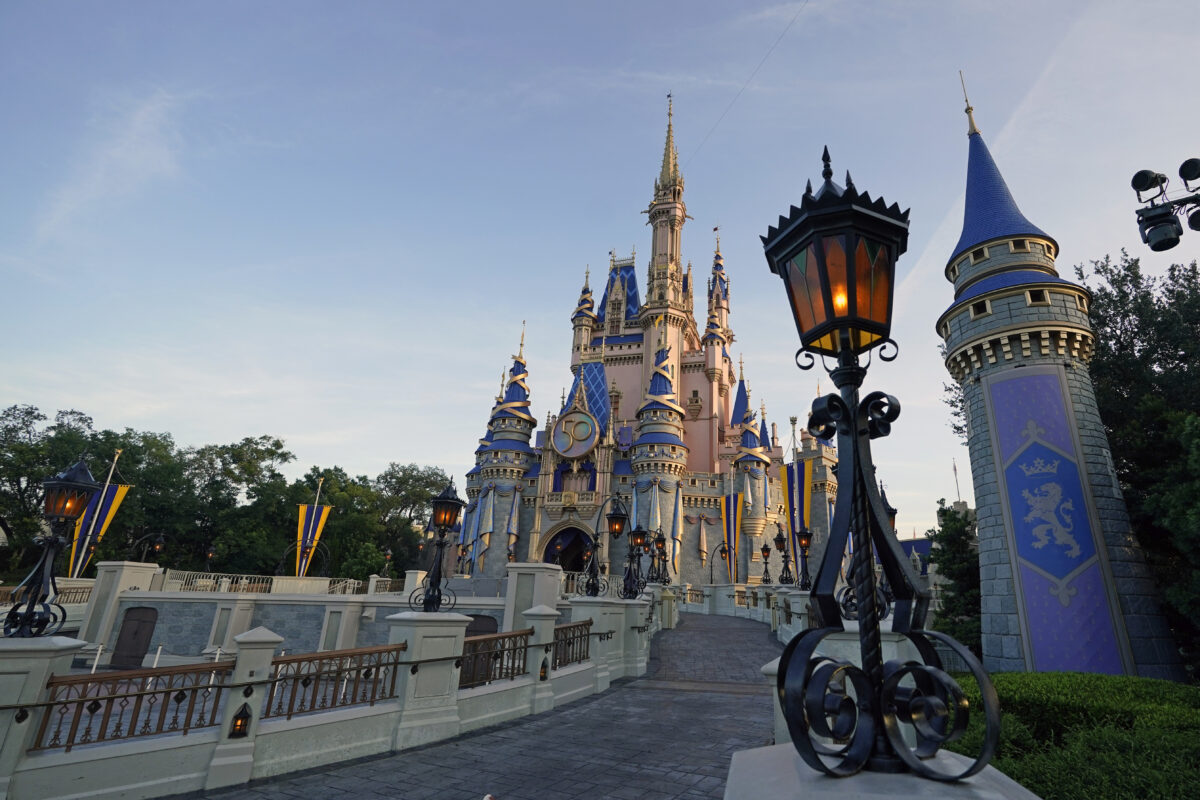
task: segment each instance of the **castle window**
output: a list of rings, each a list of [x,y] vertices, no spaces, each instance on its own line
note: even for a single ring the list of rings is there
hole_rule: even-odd
[[[943,339],[948,339],[950,335],[950,331],[948,322],[942,324],[939,328],[939,332]]]
[[[692,390],[692,395],[690,395],[694,398],[698,398],[698,390]]]
[[[971,252],[970,257],[973,264],[987,257],[987,248],[977,248]]]
[[[948,277],[951,282],[956,281],[959,274],[959,264],[955,264],[951,265],[948,271]]]
[[[1027,304],[1031,306],[1040,305],[1050,305],[1046,290],[1042,289],[1033,289],[1025,291]]]
[[[1088,309],[1087,302],[1086,298],[1081,295],[1076,295],[1075,298],[1076,304],[1079,310],[1087,314]]]
[[[693,478],[689,480],[689,485],[694,486],[698,485],[697,484],[697,480]]]
[[[1010,252],[1029,252],[1030,248],[1027,240],[1023,239],[1018,239],[1010,241]]]
[[[1050,244],[1046,244],[1045,249],[1046,254],[1050,257],[1053,258],[1055,254],[1054,246]]]
[[[629,482],[628,481],[627,477],[621,477],[620,479],[620,483],[622,484],[626,484]]]
[[[990,301],[985,299],[976,302],[971,305],[971,318],[972,320],[991,314]]]

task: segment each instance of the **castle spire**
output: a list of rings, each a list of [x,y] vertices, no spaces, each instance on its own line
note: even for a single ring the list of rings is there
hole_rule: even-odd
[[[677,151],[673,139],[673,102],[672,95],[668,92],[668,123],[662,165],[656,189],[660,191],[680,180]]]
[[[973,108],[970,103],[965,86],[965,81],[961,69],[959,73],[963,91],[965,104],[965,112],[968,116],[969,124],[968,136],[978,135],[980,132],[976,125],[973,115]]]
[[[962,233],[948,263],[955,261],[966,252],[995,239],[1022,236],[1033,236],[1054,241],[1051,237],[1027,219],[1021,212],[974,122],[971,108],[967,106],[970,121],[968,170]]]

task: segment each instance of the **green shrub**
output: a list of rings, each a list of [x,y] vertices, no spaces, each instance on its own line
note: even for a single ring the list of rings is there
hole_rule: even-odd
[[[1200,797],[1200,688],[1151,679],[1076,673],[1003,673],[992,676],[1001,704],[1001,736],[993,765],[1046,800]],[[958,678],[975,713],[965,737],[948,749],[973,757],[979,753],[984,733],[979,689],[969,675]]]

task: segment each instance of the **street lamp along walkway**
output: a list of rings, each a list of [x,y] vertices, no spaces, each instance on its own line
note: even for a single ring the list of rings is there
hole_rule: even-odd
[[[426,612],[435,612],[453,609],[456,598],[453,591],[443,584],[443,564],[447,542],[447,533],[456,524],[460,511],[466,504],[458,496],[452,479],[445,489],[432,502],[432,523],[437,533],[435,542],[436,550],[432,566],[421,585],[414,590],[409,598],[409,608]]]
[[[868,370],[858,360],[878,347],[881,361],[894,361],[899,349],[890,336],[895,262],[907,247],[908,212],[857,191],[848,172],[844,188],[834,183],[828,148],[823,152],[822,186],[814,193],[810,182],[798,208],[794,205],[762,239],[769,268],[783,280],[802,346],[795,359],[801,370],[813,367],[818,355],[839,392],[815,399],[808,429],[818,439],[838,435],[839,471],[849,485],[838,493],[828,541],[811,596],[822,626],[801,631],[785,648],[779,663],[777,689],[793,744],[803,760],[816,770],[839,778],[868,770],[895,772],[908,770],[927,778],[952,782],[976,773],[989,763],[999,738],[999,703],[989,677],[968,649],[944,634],[923,630],[930,598],[891,532],[874,474],[869,440],[887,435],[900,410],[898,399],[877,390],[860,399],[859,391]],[[961,688],[943,669],[931,638],[950,648],[969,665],[983,696],[986,732],[979,756],[959,773],[945,773],[927,763],[942,745],[962,738],[970,710]],[[860,664],[815,654],[820,641],[845,630],[834,593],[842,555],[853,536],[850,582],[859,605]],[[873,555],[877,554],[896,601],[891,631],[906,636],[925,663],[883,660]]]
[[[58,594],[55,572],[57,556],[72,542],[76,522],[100,488],[84,461],[80,460],[68,469],[43,481],[45,518],[51,530],[36,537],[33,543],[43,548],[38,562],[29,574],[13,591],[13,597],[18,598],[5,616],[4,633],[5,637],[26,638],[56,634],[66,621],[66,610],[55,601]]]

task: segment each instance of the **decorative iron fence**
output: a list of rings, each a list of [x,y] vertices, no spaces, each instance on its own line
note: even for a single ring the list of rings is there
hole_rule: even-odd
[[[527,673],[527,653],[533,628],[523,630],[471,637],[464,639],[464,650],[461,658],[459,688],[464,689],[488,684],[504,678],[512,679]]]
[[[690,604],[703,604],[705,600],[704,592],[703,589],[697,589],[689,588],[687,591],[686,602]]]
[[[403,590],[404,578],[388,578],[386,579],[379,579],[375,581],[374,588],[375,593],[380,593],[399,592]]]
[[[364,582],[356,579],[333,579],[330,582],[327,594],[362,594],[366,591]]]
[[[588,619],[581,622],[555,626],[555,633],[552,668],[557,669],[571,664],[582,663],[588,660],[591,628],[594,620]]]
[[[220,592],[271,593],[273,584],[273,576],[227,574],[166,569],[164,579],[164,589],[168,591],[197,592]]]
[[[736,605],[742,607],[747,607],[747,594],[744,588],[735,589],[734,600]]]
[[[189,731],[218,725],[234,661],[210,664],[125,671],[100,675],[52,676],[47,683],[48,697],[32,750],[71,749],[75,746],[122,740],[138,737],[177,733],[186,735]]]
[[[263,718],[280,717],[291,718],[296,715],[323,711],[346,706],[371,705],[396,696],[397,672],[402,654],[407,650],[407,643],[279,657],[272,660],[273,672]]]
[[[60,589],[53,601],[62,605],[85,604],[89,601],[92,590],[92,586],[81,586]],[[0,592],[0,605],[17,602],[25,595],[25,587],[1,587]]]
[[[563,572],[561,594],[565,596],[574,596],[583,594],[588,575],[586,572]],[[601,575],[600,592],[599,596],[603,597],[616,598],[620,596],[621,582],[619,578],[615,580],[605,575]]]

